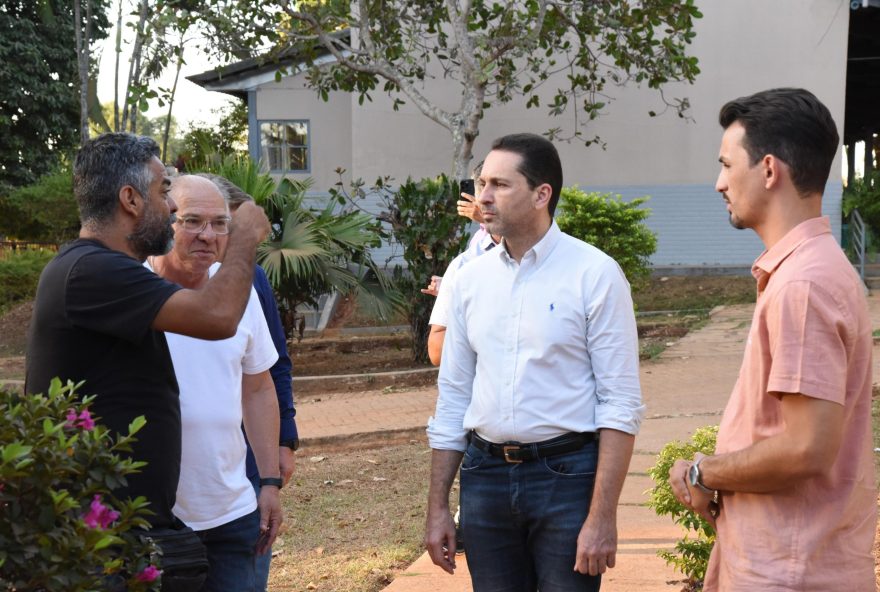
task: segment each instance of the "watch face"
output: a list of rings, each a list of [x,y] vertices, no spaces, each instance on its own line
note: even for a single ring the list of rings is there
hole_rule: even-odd
[[[698,468],[696,464],[692,464],[688,472],[688,481],[691,486],[698,486]]]

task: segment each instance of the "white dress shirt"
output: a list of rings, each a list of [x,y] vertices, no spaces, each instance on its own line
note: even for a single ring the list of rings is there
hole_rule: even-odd
[[[545,236],[523,255],[520,264],[510,257],[504,245],[460,268],[452,292],[452,304],[440,369],[438,403],[427,429],[431,448],[465,451],[467,431],[474,430],[489,442],[539,442],[570,432],[591,432],[605,427],[636,435],[644,414],[638,372],[638,339],[629,285],[616,262],[596,248],[561,232],[554,221]]]
[[[494,248],[496,244],[489,233],[484,231],[478,231],[472,239],[468,248],[453,259],[448,266],[444,274],[429,320],[429,325],[437,325],[445,327],[448,325],[449,312],[451,304],[452,287],[461,267]]]

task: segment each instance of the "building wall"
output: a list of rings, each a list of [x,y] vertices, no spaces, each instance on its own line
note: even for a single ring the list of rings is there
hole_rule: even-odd
[[[845,88],[848,17],[847,4],[836,0],[739,0],[733,2],[697,0],[704,17],[697,21],[692,53],[699,58],[701,73],[693,85],[674,84],[664,87],[665,97],[689,97],[690,119],[679,119],[672,110],[652,119],[647,111],[663,112],[664,106],[657,91],[631,86],[607,89],[610,100],[602,116],[583,130],[586,136],[600,135],[605,147],[586,147],[578,141],[557,144],[563,163],[566,184],[614,192],[629,197],[651,194],[649,226],[659,234],[658,249],[652,260],[655,265],[749,265],[763,248],[753,233],[736,231],[728,226],[726,211],[714,190],[721,130],[716,121],[719,108],[727,100],[772,87],[799,86],[811,90],[829,107],[842,133]],[[280,83],[267,83],[258,88],[259,119],[281,116],[312,119],[313,170],[316,195],[327,191],[337,179],[332,169],[341,166],[368,183],[387,174],[399,180],[432,176],[452,169],[452,150],[449,132],[407,104],[395,113],[390,99],[378,91],[360,107],[356,96],[339,93],[323,104],[297,75]],[[493,138],[516,131],[546,132],[551,127],[570,125],[570,117],[549,117],[544,108],[526,109],[522,100],[487,110],[474,151],[476,162],[485,155]],[[840,231],[840,154],[832,167],[824,207],[837,237]],[[437,104],[454,107],[461,92],[454,82],[435,79],[425,82],[424,90]]]
[[[353,145],[351,141],[352,113],[349,96],[345,93],[332,93],[327,102],[322,101],[314,90],[306,87],[301,76],[282,79],[280,83],[270,82],[257,87],[257,121],[294,119],[310,121],[310,170],[306,173],[288,173],[288,177],[296,179],[313,178],[315,191],[325,192],[339,180],[335,168],[341,168],[351,171]]]

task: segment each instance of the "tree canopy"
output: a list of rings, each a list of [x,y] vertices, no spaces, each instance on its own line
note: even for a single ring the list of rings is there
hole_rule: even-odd
[[[73,0],[0,0],[0,62],[6,65],[0,69],[0,150],[0,186],[21,186],[31,183],[55,166],[66,152],[71,150],[79,143],[79,100],[77,56],[74,46]],[[95,7],[92,28],[94,40],[106,37],[106,0],[91,0]]]
[[[692,0],[605,0],[593,3],[576,0],[518,0],[510,3],[487,0],[376,0],[285,2],[278,0],[256,4],[240,0],[207,0],[224,19],[213,19],[217,48],[241,58],[243,47],[259,48],[271,43],[277,52],[297,52],[308,65],[308,82],[326,99],[330,92],[341,90],[358,94],[360,101],[371,100],[371,92],[387,92],[393,99],[395,108],[408,101],[452,135],[454,175],[464,178],[485,109],[523,97],[528,107],[546,109],[550,116],[570,115],[569,123],[552,127],[546,131],[551,138],[576,138],[588,144],[599,140],[585,125],[603,111],[611,85],[639,84],[661,91],[660,99],[683,117],[689,106],[687,98],[666,98],[661,87],[672,81],[693,81],[699,71],[696,58],[686,54],[694,35],[693,21],[702,16]],[[437,77],[461,87],[461,100],[452,108],[441,106],[423,82]],[[335,59],[332,63],[317,58],[329,52]]]

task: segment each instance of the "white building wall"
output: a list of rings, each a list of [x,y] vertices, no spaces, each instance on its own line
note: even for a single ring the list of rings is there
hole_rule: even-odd
[[[563,161],[566,184],[620,193],[627,197],[651,194],[649,226],[659,234],[658,250],[652,260],[655,265],[749,265],[762,249],[753,233],[737,232],[727,225],[726,211],[713,188],[718,171],[717,155],[721,132],[716,113],[725,101],[771,87],[798,86],[811,90],[829,107],[842,133],[844,106],[848,20],[847,4],[838,0],[697,0],[704,17],[696,21],[696,34],[691,53],[699,58],[701,73],[693,85],[675,84],[664,87],[666,97],[689,97],[691,120],[680,119],[671,111],[652,119],[649,110],[660,112],[665,108],[656,91],[632,86],[607,88],[610,99],[603,115],[583,131],[586,136],[600,135],[606,147],[584,147],[581,142],[556,143]],[[289,117],[313,120],[312,138],[314,191],[322,195],[338,180],[333,170],[340,166],[369,183],[386,174],[401,180],[432,176],[452,169],[452,150],[449,132],[407,104],[395,112],[390,99],[378,90],[360,107],[356,95],[333,93],[329,103],[323,102],[296,77],[258,87],[258,119]],[[550,128],[569,124],[567,117],[549,118],[544,108],[526,110],[521,100],[487,110],[474,148],[475,162],[483,158],[495,136],[522,131],[545,132]],[[825,208],[838,238],[840,229],[840,156],[836,157],[826,193]],[[425,82],[425,93],[439,103],[453,108],[460,92],[455,83],[436,79]]]

